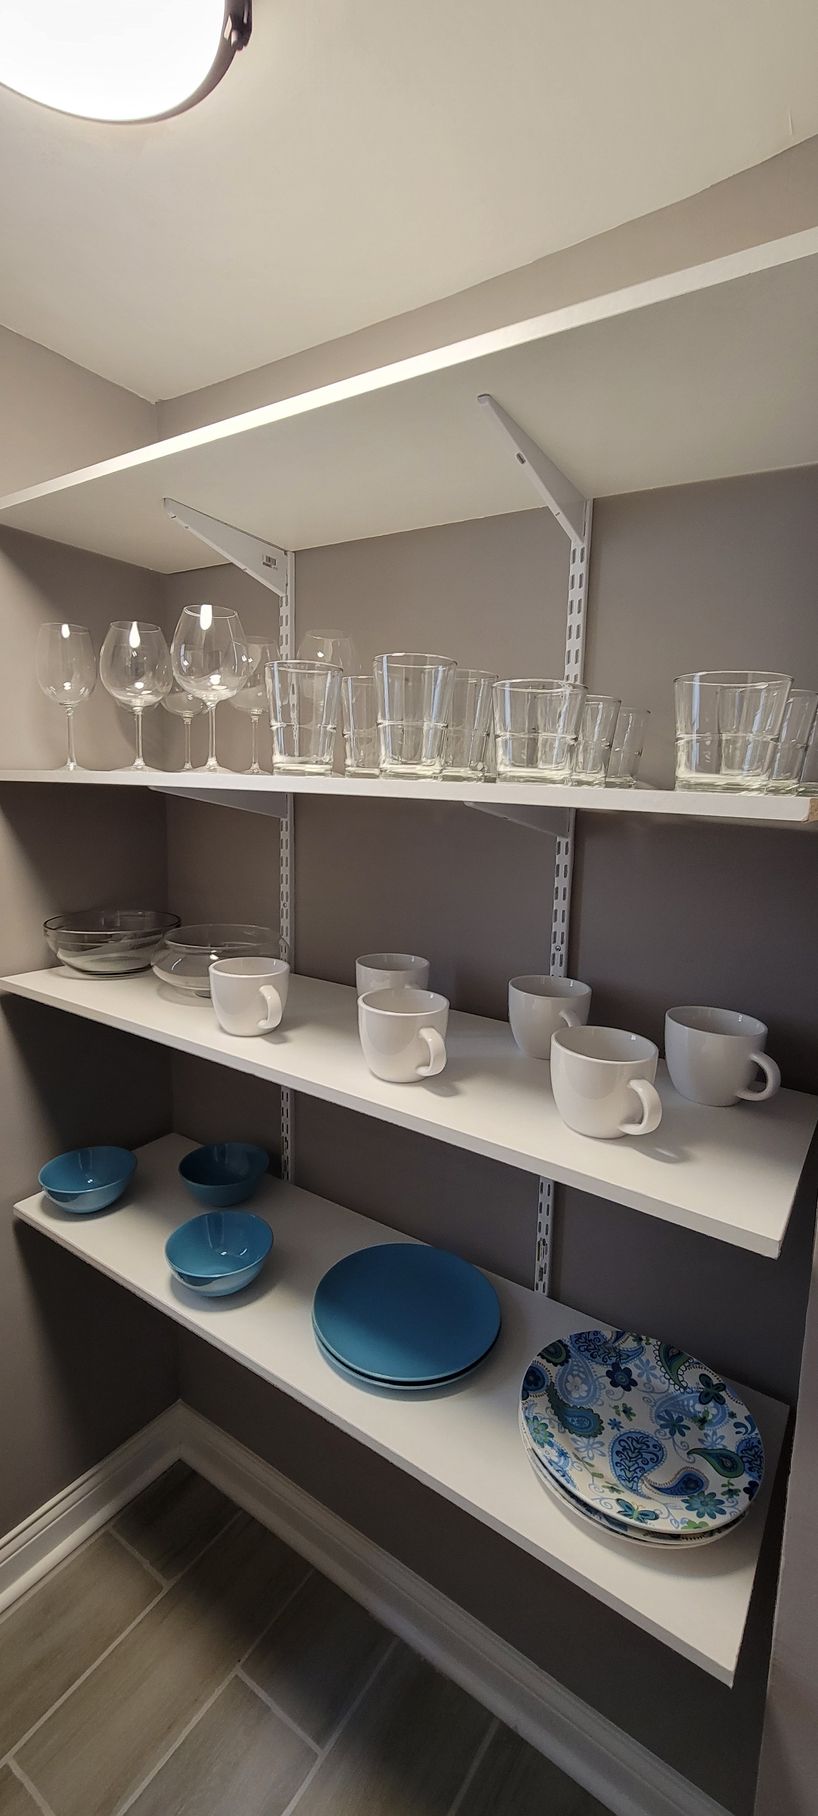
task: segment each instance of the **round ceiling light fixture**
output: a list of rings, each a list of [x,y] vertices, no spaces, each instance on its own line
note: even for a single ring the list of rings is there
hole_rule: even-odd
[[[222,78],[236,53],[248,43],[252,22],[252,0],[227,5],[224,0],[22,0],[0,0],[0,85],[61,113],[107,122],[136,122],[162,119],[187,110],[203,98]]]

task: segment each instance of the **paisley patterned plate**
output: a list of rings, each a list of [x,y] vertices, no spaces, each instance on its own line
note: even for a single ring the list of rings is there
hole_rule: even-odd
[[[755,1421],[735,1390],[683,1351],[652,1338],[622,1330],[605,1328],[578,1332],[547,1345],[528,1367],[521,1389],[521,1418],[540,1467],[585,1509],[628,1530],[681,1538],[716,1532],[733,1524],[747,1509],[761,1483],[764,1467],[763,1444]]]
[[[712,1530],[689,1532],[655,1534],[649,1527],[639,1526],[627,1527],[624,1523],[597,1510],[593,1510],[574,1498],[560,1481],[545,1469],[528,1436],[527,1429],[521,1415],[520,1421],[521,1433],[528,1458],[540,1483],[552,1497],[559,1502],[563,1510],[586,1526],[590,1524],[603,1529],[606,1534],[631,1544],[647,1545],[654,1549],[660,1549],[712,1543],[725,1536],[741,1523],[744,1513],[740,1514],[728,1525]]]

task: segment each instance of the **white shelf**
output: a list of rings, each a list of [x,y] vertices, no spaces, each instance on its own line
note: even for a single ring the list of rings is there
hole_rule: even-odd
[[[163,515],[163,497],[169,496],[291,550],[537,507],[528,480],[476,403],[479,393],[491,393],[586,496],[599,496],[818,462],[818,362],[815,357],[818,231],[811,229],[444,346],[128,453],[0,499],[0,523],[164,572],[213,564],[214,555]]]
[[[571,810],[682,821],[693,820],[787,828],[818,826],[818,795],[722,794],[641,787],[626,789],[528,783],[455,782],[349,777],[342,775],[281,777],[221,771],[215,773],[153,770],[47,770],[0,768],[0,784],[43,784],[142,787],[206,800],[223,795],[234,805],[262,806],[270,797],[299,795],[466,804],[499,812],[510,807],[524,808],[534,824],[539,813]]]
[[[764,1436],[767,1458],[765,1487],[739,1531],[718,1543],[681,1556],[625,1544],[587,1530],[566,1514],[537,1483],[517,1432],[519,1385],[529,1360],[545,1342],[595,1321],[517,1285],[492,1276],[502,1302],[503,1327],[496,1351],[468,1383],[441,1394],[403,1397],[357,1388],[334,1372],[319,1354],[311,1329],[311,1303],[318,1280],[341,1256],[373,1243],[406,1240],[399,1232],[276,1180],[266,1183],[251,1207],[270,1222],[276,1238],[271,1257],[257,1285],[235,1299],[203,1301],[173,1281],[163,1255],[165,1236],[196,1209],[175,1175],[178,1160],[190,1144],[173,1135],[141,1149],[134,1187],[118,1210],[88,1218],[67,1216],[37,1193],[14,1208],[22,1219],[440,1494],[725,1683],[733,1682],[787,1413],[779,1403],[742,1388]]]
[[[575,1134],[563,1124],[552,1101],[549,1068],[518,1053],[507,1023],[456,1013],[450,1019],[448,1068],[438,1078],[403,1086],[375,1079],[364,1063],[358,1039],[355,990],[299,975],[292,978],[285,1022],[274,1035],[233,1039],[218,1028],[209,1000],[191,999],[158,983],[152,973],[112,980],[88,978],[53,968],[0,979],[1,989],[140,1036],[566,1184],[769,1257],[778,1256],[818,1115],[818,1098],[784,1089],[768,1103],[709,1110],[678,1097],[661,1069],[658,1081],[666,1112],[655,1138],[599,1141]]]

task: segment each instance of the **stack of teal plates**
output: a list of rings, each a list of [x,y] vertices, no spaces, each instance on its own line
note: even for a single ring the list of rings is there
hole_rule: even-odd
[[[344,1258],[323,1277],[316,1290],[313,1307],[313,1328],[319,1348],[331,1365],[355,1383],[394,1392],[416,1392],[458,1383],[483,1361],[493,1347],[500,1330],[501,1316],[496,1291],[484,1275],[456,1255],[421,1244],[396,1242],[366,1248]]]
[[[735,1390],[710,1369],[676,1347],[636,1333],[606,1328],[578,1332],[550,1343],[531,1362],[521,1387],[520,1420],[522,1439],[539,1480],[556,1497],[565,1511],[621,1539],[665,1547],[705,1543],[731,1532],[744,1517],[762,1482],[765,1450],[755,1421]]]

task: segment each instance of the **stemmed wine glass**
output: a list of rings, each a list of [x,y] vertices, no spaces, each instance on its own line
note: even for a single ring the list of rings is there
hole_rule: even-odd
[[[297,652],[297,659],[323,663],[340,667],[346,675],[358,673],[360,667],[353,642],[337,628],[306,633],[301,639]]]
[[[232,699],[245,685],[248,672],[247,643],[238,613],[230,609],[205,603],[184,607],[176,627],[171,648],[173,672],[180,687],[207,705],[209,716],[209,750],[206,768],[211,771],[218,770],[215,733],[215,710],[220,701]]]
[[[91,636],[86,628],[75,623],[44,623],[39,629],[36,650],[36,672],[38,684],[47,697],[61,705],[66,712],[67,742],[67,759],[64,767],[71,772],[77,769],[73,717],[76,706],[89,697],[96,683],[96,662]]]
[[[193,769],[191,750],[191,728],[192,718],[203,710],[203,702],[190,694],[177,689],[173,689],[162,698],[162,706],[175,718],[181,718],[184,724],[184,757],[183,770],[188,771]]]
[[[115,700],[134,711],[136,732],[136,754],[132,768],[141,770],[145,768],[143,755],[142,716],[145,708],[157,705],[169,691],[172,684],[170,655],[164,634],[158,625],[132,620],[112,622],[103,643],[100,655],[100,677],[105,687]]]
[[[254,774],[262,773],[259,761],[258,734],[260,721],[267,708],[266,679],[266,664],[279,660],[279,649],[274,643],[250,639],[248,643],[248,671],[245,686],[229,701],[232,706],[251,719],[251,761],[247,773]]]

